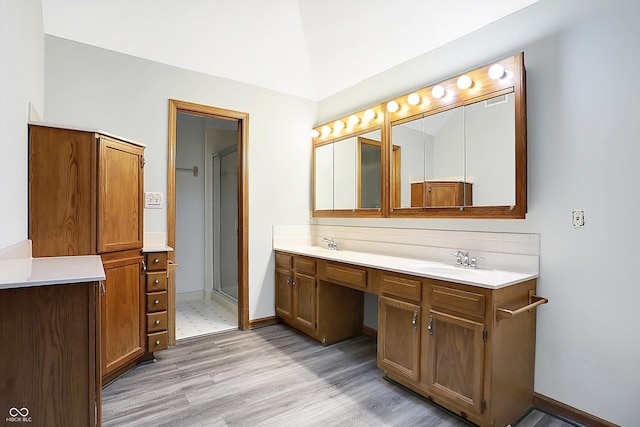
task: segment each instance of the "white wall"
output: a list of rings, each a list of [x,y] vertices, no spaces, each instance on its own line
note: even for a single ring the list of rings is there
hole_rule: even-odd
[[[351,112],[515,53],[524,50],[527,75],[528,136],[528,212],[526,220],[379,220],[317,219],[319,224],[382,225],[392,227],[528,232],[541,234],[539,293],[550,299],[550,303],[539,310],[535,386],[537,392],[623,426],[638,425],[637,398],[640,394],[640,335],[637,331],[640,318],[637,302],[640,298],[640,271],[637,267],[640,250],[640,227],[635,220],[635,212],[640,211],[640,200],[635,193],[640,180],[637,173],[640,154],[638,115],[640,108],[640,86],[635,83],[640,65],[637,49],[640,38],[640,2],[620,0],[541,0],[536,4],[430,53],[385,72],[321,102],[319,123]],[[586,226],[581,229],[571,228],[572,209],[585,209]]]
[[[194,176],[192,172],[180,170],[176,170],[176,240],[175,247],[177,264],[181,267],[176,270],[176,294],[197,291],[205,291],[205,142],[205,119],[194,115],[178,113],[176,128],[176,168],[198,168],[198,175]]]
[[[27,123],[29,117],[29,102],[42,115],[44,111],[44,38],[41,5],[39,1],[1,0],[0,5],[0,237],[0,248],[4,248],[28,238],[28,170],[27,158],[28,146]]]
[[[249,113],[248,171],[249,189],[249,318],[256,319],[274,315],[274,264],[272,250],[272,224],[303,224],[307,222],[310,199],[311,148],[309,133],[317,114],[316,103],[306,100],[226,79],[213,77],[46,35],[45,85],[46,121],[96,127],[146,143],[145,187],[147,191],[163,191],[166,195],[167,166],[168,98],[176,99]],[[166,231],[166,208],[161,210],[145,210],[145,231]]]

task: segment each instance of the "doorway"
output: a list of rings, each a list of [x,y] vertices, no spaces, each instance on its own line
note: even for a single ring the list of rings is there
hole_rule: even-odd
[[[237,300],[237,327],[244,330],[249,328],[248,307],[248,214],[247,145],[248,114],[214,107],[174,100],[169,100],[168,168],[167,215],[168,245],[176,250],[168,255],[175,264],[176,253],[181,254],[181,250],[187,250],[188,244],[176,236],[177,228],[177,174],[194,174],[198,172],[195,164],[182,165],[177,163],[178,145],[178,127],[179,117],[183,114],[223,122],[235,129],[235,144],[216,153],[219,171],[224,167],[226,172],[224,188],[220,193],[228,200],[230,194],[235,193],[235,204],[228,205],[218,204],[221,208],[217,219],[228,225],[229,218],[233,218],[233,227],[225,227],[226,233],[215,233],[215,227],[210,227],[212,236],[217,235],[220,246],[226,250],[218,252],[235,260],[231,267],[226,263],[226,268],[218,269],[221,279],[217,290],[222,293],[222,273],[226,278],[231,277],[232,285],[228,284],[225,279],[225,291]],[[175,346],[176,334],[176,272],[169,276],[169,344]],[[204,243],[199,252],[193,251],[194,256],[202,256],[206,271],[201,274],[205,277],[210,269],[215,269],[213,254],[215,245],[206,251]],[[204,149],[201,156],[213,167],[203,166],[206,175],[214,175],[215,156],[206,157]],[[191,258],[179,256],[187,264]],[[214,181],[209,180],[209,187],[213,188]],[[228,185],[230,179],[235,181],[235,185]],[[217,262],[221,265],[226,261],[221,260]],[[215,209],[210,214],[213,219]],[[216,288],[208,287],[209,292]],[[235,169],[230,167],[234,161]],[[188,267],[181,264],[179,268]],[[226,173],[234,169],[234,173]],[[182,175],[178,181],[183,181]]]

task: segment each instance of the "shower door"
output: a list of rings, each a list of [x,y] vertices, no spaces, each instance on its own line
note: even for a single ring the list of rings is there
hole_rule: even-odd
[[[218,153],[219,161],[218,171],[214,171],[215,181],[214,186],[219,188],[219,197],[214,197],[214,215],[217,216],[219,227],[218,232],[219,240],[218,263],[213,263],[219,265],[219,286],[218,291],[224,295],[236,301],[238,297],[238,219],[237,214],[238,210],[237,163],[237,147],[233,146]]]

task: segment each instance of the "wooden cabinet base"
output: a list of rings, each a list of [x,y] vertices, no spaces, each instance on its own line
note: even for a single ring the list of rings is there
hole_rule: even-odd
[[[70,426],[100,426],[100,370],[96,362],[96,356],[99,352],[96,326],[97,282],[12,289],[0,291],[0,340],[2,347],[0,354],[0,410],[8,425],[14,424]]]

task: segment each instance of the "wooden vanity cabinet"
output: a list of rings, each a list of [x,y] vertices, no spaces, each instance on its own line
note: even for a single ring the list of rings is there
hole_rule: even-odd
[[[143,258],[140,252],[135,250],[124,253],[109,253],[101,255],[106,277],[101,290],[101,330],[102,352],[102,372],[105,383],[121,373],[122,368],[127,369],[145,353],[145,314]]]
[[[378,285],[380,294],[379,299],[378,322],[378,367],[388,372],[392,372],[411,381],[420,381],[420,365],[422,322],[422,284],[421,280],[408,276],[378,271],[374,271],[374,279]]]
[[[316,336],[317,318],[316,320],[317,305],[316,260],[309,258],[284,254],[276,254],[276,281],[277,285],[276,300],[276,313],[286,322],[312,336]]]
[[[97,131],[68,129],[30,123],[29,130],[29,237],[32,242],[32,257],[87,255],[101,255],[107,279],[101,287],[101,337],[103,357],[101,362],[103,379],[107,381],[146,352],[144,306],[145,289],[142,270],[144,147]]]
[[[168,279],[167,268],[168,257],[166,252],[149,252],[145,254],[146,308],[146,326],[147,358],[153,358],[153,351],[163,350],[168,348],[168,298],[167,281]]]
[[[8,425],[66,426],[73,427],[99,426],[101,414],[101,385],[100,368],[96,363],[100,345],[96,338],[98,293],[99,287],[97,282],[61,284],[0,290],[0,339],[2,346],[0,353],[0,407]],[[25,418],[9,409],[14,407],[20,409]]]
[[[389,378],[408,387],[479,426],[504,426],[516,421],[533,408],[533,391],[535,352],[535,309],[510,319],[498,320],[497,308],[514,309],[528,305],[536,287],[536,281],[532,280],[498,289],[490,289],[431,279],[422,279],[423,290],[422,313],[419,374],[417,379],[395,369],[390,369],[379,360],[379,366],[386,371]],[[389,335],[379,325],[379,342],[385,338],[380,335]]]
[[[280,252],[275,252],[276,262],[275,281],[276,289],[275,308],[277,317],[286,323],[327,345],[361,334],[364,308],[364,294],[360,291],[337,285],[323,280],[321,272],[326,270],[326,262],[322,260]]]

